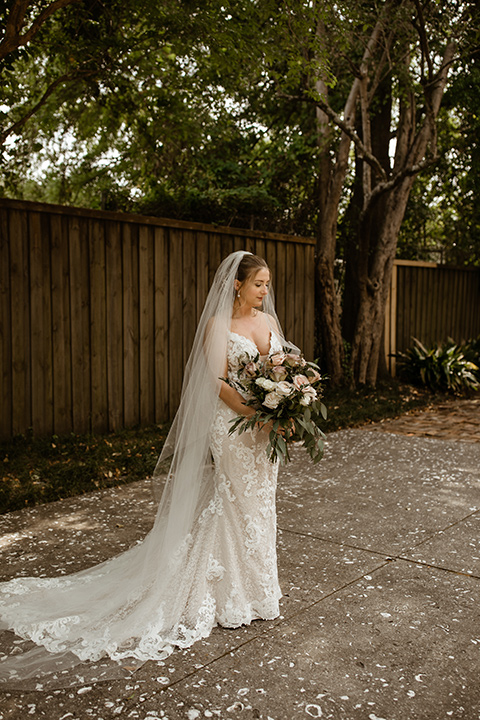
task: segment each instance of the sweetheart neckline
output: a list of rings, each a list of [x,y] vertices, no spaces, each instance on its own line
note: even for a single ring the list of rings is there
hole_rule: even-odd
[[[236,332],[229,330],[230,335],[234,335],[250,342],[256,349],[260,357],[266,357],[269,355],[272,348],[273,334],[270,330],[269,347],[269,351],[265,354],[260,353],[260,351],[254,340]]]

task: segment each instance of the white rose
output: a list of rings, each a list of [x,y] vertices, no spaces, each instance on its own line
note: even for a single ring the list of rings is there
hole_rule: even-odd
[[[284,396],[288,396],[295,390],[294,386],[290,383],[286,381],[279,381],[276,386],[275,391],[279,394]]]
[[[303,386],[302,389],[302,396],[299,401],[302,406],[308,406],[312,401],[316,399],[317,395],[315,389],[310,386]]]
[[[254,382],[259,385],[266,390],[271,391],[275,390],[276,386],[276,383],[266,378],[259,378]]]
[[[263,401],[263,405],[270,409],[274,409],[278,406],[282,399],[282,396],[277,393],[278,392],[273,391],[268,393]]]

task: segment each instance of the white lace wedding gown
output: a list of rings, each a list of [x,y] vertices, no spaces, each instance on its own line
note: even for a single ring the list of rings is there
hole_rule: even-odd
[[[156,555],[154,530],[140,544],[104,563],[73,575],[56,578],[19,578],[0,585],[0,628],[9,629],[47,649],[39,661],[32,663],[31,675],[54,670],[66,656],[91,662],[105,656],[127,664],[163,659],[177,646],[186,647],[209,635],[214,626],[237,627],[258,618],[271,619],[278,616],[280,592],[277,575],[275,499],[278,465],[270,462],[266,454],[267,434],[258,431],[229,435],[230,421],[236,414],[219,399],[210,441],[215,468],[213,479],[202,491],[191,532],[173,557],[163,558]],[[229,378],[234,382],[239,358],[246,353],[254,357],[258,352],[252,340],[230,332],[227,347]],[[21,655],[18,661],[11,658],[0,664],[0,674],[4,679],[26,674]],[[283,348],[272,332],[270,350],[275,353]]]

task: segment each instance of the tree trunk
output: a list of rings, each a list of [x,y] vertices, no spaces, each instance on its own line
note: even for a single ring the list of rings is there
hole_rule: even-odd
[[[315,303],[318,329],[320,334],[322,356],[330,381],[334,385],[339,384],[343,378],[343,344],[340,321],[340,301],[335,286],[334,271],[337,223],[337,209],[338,205],[332,197],[332,185],[331,180],[335,173],[327,153],[323,153],[320,162],[320,175],[321,179],[319,190],[320,219],[317,238],[315,261]]]
[[[399,231],[414,178],[409,176],[400,186],[390,193],[384,204],[384,221],[377,229],[377,245],[373,254],[368,274],[362,277],[359,292],[360,297],[354,342],[352,349],[352,372],[357,383],[375,385],[377,377],[385,317],[385,310]]]
[[[343,378],[343,345],[341,333],[339,306],[332,269],[332,265],[317,255],[315,262],[315,275],[316,307],[323,309],[317,315],[322,347],[322,354],[325,364],[325,369],[329,377],[330,383],[334,385],[339,384]]]
[[[324,78],[316,77],[315,88],[318,94],[317,117],[317,134],[321,155],[319,170],[320,181],[318,198],[319,212],[319,225],[316,249],[316,309],[326,365],[332,384],[338,384],[344,377],[344,348],[341,330],[341,315],[340,300],[335,288],[334,273],[337,236],[337,221],[340,202],[349,165],[349,157],[352,140],[350,132],[354,126],[357,101],[361,91],[365,96],[365,79],[368,74],[368,68],[383,36],[384,24],[391,10],[391,3],[387,2],[384,12],[375,24],[364,51],[358,75],[354,80],[344,106],[342,120],[337,116],[328,105],[328,88]],[[333,150],[332,135],[329,124],[332,114],[340,124],[342,131],[337,147]],[[320,22],[316,32],[320,38],[325,35],[325,28]],[[365,174],[370,177],[370,169]]]
[[[320,108],[316,108],[317,133],[318,143],[320,147],[318,196],[319,214],[315,261],[315,303],[317,324],[320,335],[322,356],[330,381],[335,386],[343,380],[343,361],[344,355],[340,321],[340,303],[335,287],[334,271],[337,225],[337,211],[344,179],[348,166],[348,151],[346,145],[346,138],[340,141],[340,148],[334,165],[330,155],[330,130],[327,116]],[[327,88],[322,79],[317,79],[316,85],[317,90],[326,96]]]
[[[355,178],[352,196],[346,214],[345,250],[344,255],[346,265],[342,320],[342,329],[345,340],[353,347],[357,326],[358,315],[361,305],[361,301],[366,291],[370,268],[371,255],[378,241],[379,228],[386,213],[386,198],[382,195],[367,214],[361,213],[367,196],[364,180],[366,176],[364,167],[367,163],[356,150]],[[389,155],[391,110],[391,74],[387,76],[378,86],[376,108],[369,118],[370,131],[367,139],[369,147],[384,169],[386,174],[390,175],[390,159]],[[364,118],[356,131],[365,144],[362,127],[366,123]]]
[[[354,379],[357,383],[375,385],[377,376],[383,331],[386,304],[399,231],[404,215],[409,195],[415,178],[421,170],[428,150],[435,156],[436,130],[436,120],[446,83],[448,71],[453,55],[454,47],[453,43],[446,47],[441,68],[425,89],[424,121],[420,128],[416,129],[416,116],[418,112],[411,93],[405,93],[404,100],[401,104],[397,133],[397,143],[393,173],[391,179],[379,181],[372,191],[367,191],[359,231],[369,258],[363,257],[358,276],[358,291],[359,303],[351,359],[351,367]],[[406,56],[405,61],[408,68],[409,60]]]

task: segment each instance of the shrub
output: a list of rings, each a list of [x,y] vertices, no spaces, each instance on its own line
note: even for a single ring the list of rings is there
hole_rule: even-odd
[[[476,366],[476,369],[472,371],[480,382],[480,335],[475,339],[470,340],[462,346],[463,353],[466,360],[472,363]]]
[[[406,353],[395,353],[400,375],[414,384],[422,384],[432,389],[447,390],[454,392],[465,390],[480,390],[480,383],[475,374],[480,369],[474,362],[465,356],[464,348],[458,345],[450,338],[445,342],[429,348],[425,347],[417,338],[412,338],[414,344]]]

